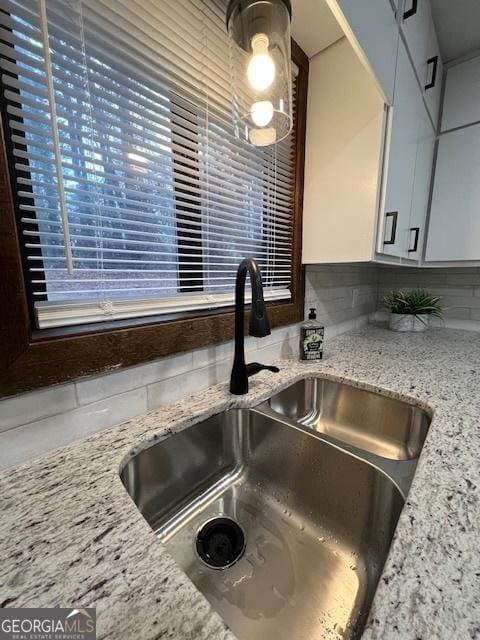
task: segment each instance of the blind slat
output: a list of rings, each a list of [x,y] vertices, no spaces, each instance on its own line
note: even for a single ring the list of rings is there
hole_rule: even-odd
[[[108,199],[114,206],[81,200],[82,195],[86,197],[93,196],[91,192],[70,188],[65,189],[68,194],[75,194],[79,197],[71,201],[75,209],[75,216],[72,223],[81,218],[94,221],[96,220],[116,223],[123,226],[142,226],[152,233],[158,226],[158,222],[168,222],[172,220],[173,202],[171,208],[146,201],[135,201],[131,199],[114,198],[109,192]],[[250,220],[243,209],[243,215],[227,212],[223,209],[217,212],[216,208],[211,208],[209,212],[209,228],[221,227],[226,222],[236,222],[240,228],[247,228],[256,222]],[[262,218],[262,228],[277,230],[281,233],[288,235],[291,231],[291,220],[266,213]],[[23,211],[36,213],[39,221],[49,222],[49,218],[38,215],[44,212],[56,214],[55,206],[43,206],[36,204],[22,204],[19,208]],[[49,195],[35,196],[30,192],[19,191],[17,195],[24,200],[31,200],[35,198],[37,203],[46,200],[57,200],[57,195],[47,196]],[[201,211],[188,207],[188,218],[193,226],[202,224],[204,216]],[[121,212],[129,213],[133,218],[126,218]],[[31,219],[25,219],[26,222],[36,222]],[[107,215],[115,212],[116,217]],[[136,221],[132,216],[142,219]],[[90,213],[93,208],[96,213]]]
[[[191,123],[187,119],[172,115],[171,132],[181,137],[181,141],[174,147],[184,155],[194,155],[189,153],[190,148],[197,151],[199,142],[205,141],[206,135],[203,129]],[[231,153],[232,166],[249,175],[257,175],[249,165],[242,164],[240,160],[258,160],[258,157],[239,147],[237,143],[227,140],[215,131],[208,130],[208,143],[210,147],[218,146],[218,154]],[[148,127],[143,122],[141,131],[137,128],[139,139],[132,138],[125,134],[122,126],[122,140],[131,140],[132,146],[139,144],[148,145],[148,139],[155,140],[160,144],[159,137],[163,138],[163,144],[172,147],[171,139],[165,139],[165,131],[160,129],[149,131]],[[105,105],[100,105],[92,99],[93,106],[98,107],[96,130],[97,134],[106,131],[109,125],[113,128],[109,131],[112,138],[116,137],[120,123],[118,119],[118,113],[114,119],[105,110]],[[279,183],[284,179],[291,179],[292,151],[288,153],[277,153],[275,172],[267,165],[263,169],[273,174]],[[26,88],[38,98],[47,97],[46,92],[38,88],[33,88],[14,78],[6,77],[5,83],[21,90]],[[72,127],[61,123],[59,129],[73,132],[78,136],[86,134],[85,129],[89,126],[83,121],[72,131]],[[59,112],[65,119],[69,119],[68,101],[58,97]],[[44,109],[43,102],[39,104],[30,98],[24,97],[25,104]],[[33,119],[41,122],[37,114],[33,114]],[[15,99],[15,95],[6,93],[8,98]],[[125,131],[131,130],[127,123]],[[149,147],[154,151],[159,152],[155,147]],[[149,116],[149,122],[153,121]],[[42,124],[47,125],[48,121]]]
[[[109,239],[108,232],[121,234],[121,239],[114,239],[127,244],[138,241],[134,239],[129,239],[124,236],[135,235],[140,238],[147,238],[151,239],[154,234],[126,229],[118,230],[113,228],[110,224],[99,216],[89,220],[90,224],[83,224],[76,221],[70,221],[73,237],[84,239],[89,237],[88,233],[83,235],[77,230],[92,232],[103,226],[103,237],[107,240]],[[194,239],[197,235],[218,243],[224,242],[228,244],[228,240],[222,241],[225,235],[225,229],[223,226],[223,233],[214,230],[222,230],[220,225],[208,225],[208,232],[201,222],[192,227],[189,220],[188,229]],[[45,237],[49,235],[62,236],[61,229],[58,222],[40,221],[26,218],[22,218],[22,222],[34,224],[40,223],[41,231],[25,230],[24,236]],[[239,240],[248,236],[258,243],[270,243],[271,241],[263,229],[245,228],[241,230],[229,228],[229,235],[234,238],[238,236]],[[285,246],[290,248],[289,233],[280,231],[274,228],[270,228],[270,235],[275,238],[277,246]],[[48,226],[59,227],[59,232],[47,231]],[[181,222],[177,226],[178,231],[183,234],[183,226]],[[117,222],[116,218],[110,218],[109,222]],[[152,240],[137,240],[141,242],[148,243]]]
[[[165,159],[163,164],[158,164],[158,156],[151,153],[154,147],[145,148],[145,143],[140,150],[135,145],[134,139],[130,144],[123,144],[123,150],[116,141],[111,144],[106,152],[102,149],[97,150],[105,157],[108,153],[109,162],[101,163],[106,167],[119,169],[119,163],[129,167],[129,171],[135,175],[135,171],[149,171],[157,174],[176,171],[182,174],[182,180],[187,181],[188,177],[192,177],[195,184],[201,177],[198,172],[198,161],[192,153],[185,153],[183,146],[172,144],[170,152],[157,154]],[[288,188],[289,184],[280,177],[270,176],[253,175],[252,171],[251,179],[275,187],[277,200],[281,202],[288,202],[291,193]],[[231,188],[224,187],[226,168],[221,166],[221,162],[215,162],[209,169],[208,175],[210,184],[215,185],[216,190],[231,193]],[[63,150],[63,157],[69,159],[82,159],[83,155],[80,150],[87,150],[91,148],[86,142],[76,141],[75,146],[78,152]],[[44,142],[42,138],[29,141],[32,149],[37,148],[52,154],[53,148],[49,141]],[[11,122],[12,130],[29,132],[33,136],[42,130],[22,123]],[[234,174],[228,175],[230,183],[244,186],[247,175],[241,176]],[[64,127],[59,127],[60,141],[65,146],[69,140],[63,134]],[[25,137],[12,134],[12,140],[19,145],[25,142]],[[123,141],[128,143],[128,137]],[[179,152],[181,157],[174,153]]]
[[[177,313],[195,308],[200,309],[220,308],[232,305],[234,301],[234,293],[216,293],[204,295],[200,293],[176,295],[172,296],[170,289],[167,295],[138,298],[134,300],[114,300],[108,305],[108,315],[102,303],[73,301],[69,304],[43,302],[37,303],[36,311],[38,325],[42,328],[76,325],[82,323],[105,321],[106,314],[110,320],[158,315],[159,309],[163,309],[165,313]],[[289,289],[285,287],[266,289],[265,294],[265,300],[282,300],[290,295]],[[247,292],[246,297],[247,302],[251,299],[251,294]]]

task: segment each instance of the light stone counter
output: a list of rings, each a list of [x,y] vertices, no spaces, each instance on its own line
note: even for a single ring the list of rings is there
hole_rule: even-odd
[[[180,403],[165,407],[3,473],[0,477],[0,605],[16,607],[97,606],[98,637],[118,640],[166,638],[196,640],[233,639],[233,635],[163,548],[127,494],[119,478],[119,469],[132,453],[199,420],[233,406],[254,406],[278,389],[310,373],[322,373],[372,388],[381,388],[394,397],[406,396],[434,410],[434,417],[380,583],[363,638],[370,640],[469,640],[480,636],[480,334],[460,331],[437,330],[415,335],[395,334],[384,329],[370,328],[331,340],[326,346],[326,360],[317,364],[280,361],[280,374],[263,373],[252,379],[250,395],[234,399],[222,384]]]

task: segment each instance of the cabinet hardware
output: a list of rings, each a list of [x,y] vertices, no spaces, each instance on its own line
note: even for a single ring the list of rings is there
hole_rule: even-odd
[[[432,72],[431,81],[424,86],[425,90],[431,89],[435,86],[437,73],[438,63],[438,55],[437,55],[428,59],[427,63],[427,67],[432,64]]]
[[[392,219],[392,226],[391,230],[390,239],[388,240],[384,240],[384,245],[394,245],[396,236],[397,227],[398,211],[394,211],[390,212],[386,212],[385,216],[386,218],[391,217]]]
[[[416,252],[418,248],[418,244],[419,238],[420,227],[412,227],[410,230],[411,233],[412,231],[415,233],[414,240],[413,248],[409,248],[408,250],[409,254],[411,252]]]
[[[410,9],[404,12],[403,16],[403,20],[405,20],[411,17],[417,13],[417,4],[418,0],[412,0],[412,5]]]

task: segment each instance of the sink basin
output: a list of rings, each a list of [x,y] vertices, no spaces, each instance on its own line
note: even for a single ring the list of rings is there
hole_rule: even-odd
[[[430,418],[428,414],[414,405],[346,384],[322,378],[308,378],[299,381],[271,398],[269,404],[273,411],[292,420],[338,440],[379,456],[394,460],[411,460],[419,458],[430,424]]]
[[[322,439],[315,432],[272,417],[259,410],[230,410],[212,417],[165,439],[139,453],[126,464],[120,475],[124,485],[140,511],[174,558],[240,640],[323,640],[327,638],[351,639],[360,637],[404,501],[396,485],[377,467]],[[234,553],[223,570],[210,566],[216,553],[220,555]],[[236,525],[236,532],[225,529],[230,518]],[[210,525],[218,527],[206,543]]]

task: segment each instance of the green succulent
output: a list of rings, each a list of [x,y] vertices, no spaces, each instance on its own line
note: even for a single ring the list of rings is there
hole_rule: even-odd
[[[404,292],[400,290],[393,291],[386,295],[383,300],[383,306],[395,314],[400,314],[413,315],[417,317],[424,315],[428,315],[443,319],[443,310],[440,302],[441,298],[430,294],[425,290],[419,289]]]

